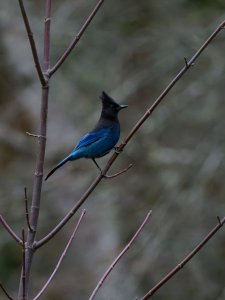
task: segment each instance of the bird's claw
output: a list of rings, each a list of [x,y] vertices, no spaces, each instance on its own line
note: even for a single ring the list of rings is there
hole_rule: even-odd
[[[119,146],[115,146],[114,149],[115,153],[120,154],[123,150],[122,148],[121,150]]]

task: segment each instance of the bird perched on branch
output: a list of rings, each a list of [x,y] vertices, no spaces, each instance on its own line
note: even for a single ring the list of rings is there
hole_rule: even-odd
[[[46,180],[58,169],[66,163],[66,162],[76,160],[81,158],[85,158],[92,159],[95,164],[101,172],[101,169],[97,163],[95,159],[103,156],[110,152],[110,150],[114,148],[119,139],[120,135],[120,124],[118,118],[118,112],[122,109],[127,107],[127,105],[121,105],[117,103],[108,95],[103,91],[100,97],[102,101],[102,111],[99,120],[96,125],[94,129],[82,137],[71,153],[54,167],[48,174],[45,179]]]

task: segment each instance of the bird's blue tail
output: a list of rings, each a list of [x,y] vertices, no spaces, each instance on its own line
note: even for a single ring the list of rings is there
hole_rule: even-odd
[[[71,154],[69,155],[64,159],[56,165],[57,166],[53,168],[48,174],[45,179],[45,181],[58,169],[62,166],[67,162],[71,160]]]

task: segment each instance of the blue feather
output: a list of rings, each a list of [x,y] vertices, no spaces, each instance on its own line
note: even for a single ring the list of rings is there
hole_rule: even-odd
[[[98,141],[98,140],[103,138],[108,134],[109,128],[102,128],[101,130],[88,133],[82,137],[78,144],[75,146],[74,151],[93,143]]]

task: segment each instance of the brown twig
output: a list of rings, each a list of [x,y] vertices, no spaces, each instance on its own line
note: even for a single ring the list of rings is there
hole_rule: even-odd
[[[26,29],[32,52],[33,58],[38,75],[42,86],[45,86],[47,82],[45,79],[39,60],[39,58],[37,52],[35,41],[33,35],[26,12],[24,5],[22,0],[18,0],[25,27]]]
[[[219,216],[217,216],[217,219],[220,225],[222,225],[221,220]]]
[[[9,300],[13,300],[13,299],[9,294],[1,282],[0,283],[0,287],[6,296]]]
[[[152,211],[150,210],[139,228],[138,229],[129,242],[123,249],[119,254],[108,268],[99,281],[97,285],[91,295],[89,299],[89,300],[93,300],[106,279],[113,269],[118,262],[129,249],[130,248],[132,244],[139,235],[146,223],[151,215]]]
[[[173,87],[180,79],[189,69],[185,65],[176,76],[172,80],[163,91],[150,107],[133,127],[127,136],[119,146],[112,156],[110,158],[105,167],[102,171],[103,174],[106,174],[109,169],[114,162],[130,140],[133,136],[139,129],[142,125],[149,117],[165,97]],[[60,229],[64,226],[77,211],[86,200],[99,183],[104,177],[101,173],[92,183],[86,191],[81,197],[78,201],[67,214],[52,230],[52,231],[39,241],[36,244],[37,249],[47,242],[57,234]],[[200,55],[215,37],[225,25],[225,21],[223,21],[210,36],[197,51],[188,62],[189,65],[194,63]]]
[[[25,211],[27,226],[30,231],[33,231],[33,229],[31,228],[29,216],[28,205],[27,189],[28,188],[24,187],[24,195],[25,207]]]
[[[22,230],[22,281],[23,289],[22,296],[22,300],[26,300],[26,279],[25,262],[25,232],[23,228]]]
[[[185,64],[186,68],[189,68],[188,62],[186,57],[184,57]]]
[[[225,216],[208,234],[197,246],[197,247],[190,252],[178,265],[174,268],[161,280],[150,290],[146,294],[145,296],[141,298],[141,300],[145,300],[148,299],[158,290],[169,280],[189,262],[194,255],[198,253],[201,249],[215,234],[223,225],[225,222]]]
[[[0,216],[0,221],[3,226],[13,238],[15,240],[21,245],[22,245],[22,241],[13,230],[10,226],[5,220],[1,214]]]
[[[116,173],[111,175],[105,174],[103,173],[104,178],[107,179],[111,179],[116,177],[128,171],[133,165],[134,164],[130,164],[128,167]]]
[[[26,132],[27,135],[33,137],[40,139],[41,138],[46,139],[46,136],[39,135],[37,134],[33,134],[29,132]]]
[[[40,291],[34,298],[33,300],[35,300],[39,299],[44,292],[47,288],[58,270],[72,242],[78,229],[81,222],[86,212],[84,209],[79,219],[71,236],[57,264],[54,270],[49,278],[43,287]]]
[[[59,59],[56,63],[48,72],[49,77],[51,77],[58,69],[64,62],[79,41],[82,36],[98,11],[102,5],[104,1],[105,0],[100,0],[95,7],[91,13],[88,17],[78,33],[75,37],[71,43]]]

